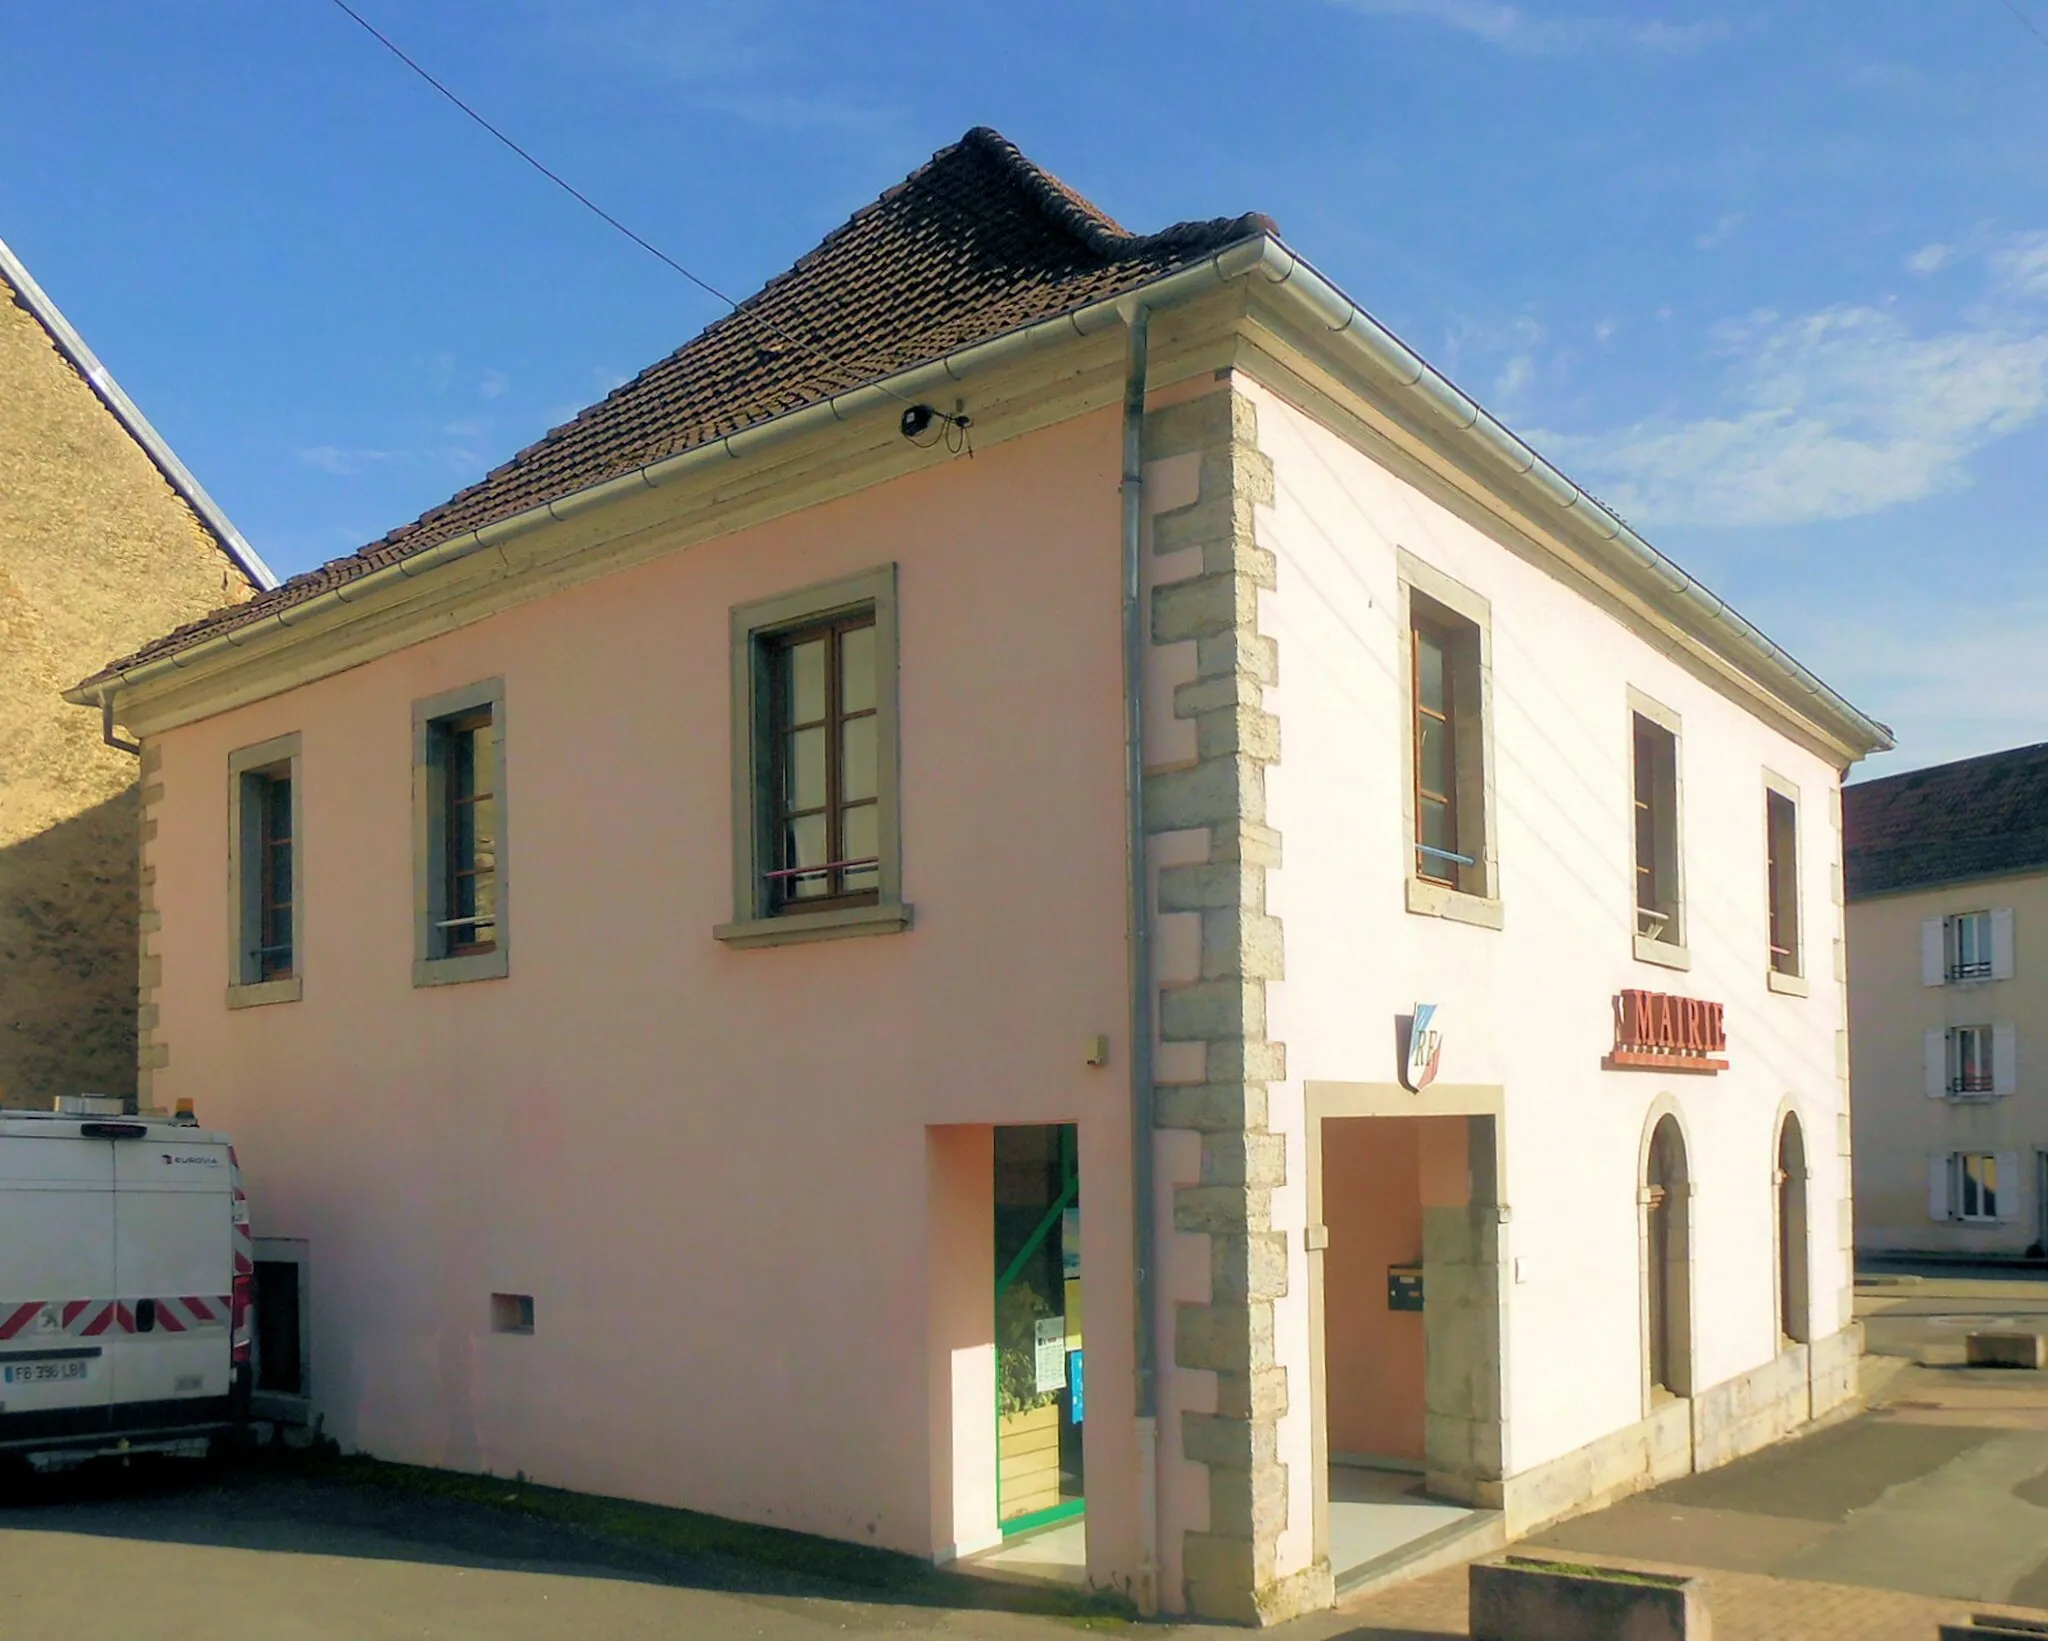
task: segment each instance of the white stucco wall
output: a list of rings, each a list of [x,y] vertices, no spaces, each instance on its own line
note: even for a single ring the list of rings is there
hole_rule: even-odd
[[[1261,628],[1279,641],[1281,759],[1268,775],[1269,816],[1284,837],[1284,866],[1269,879],[1269,906],[1286,926],[1287,978],[1269,989],[1272,1037],[1286,1044],[1290,1083],[1274,1092],[1274,1126],[1288,1128],[1301,1166],[1305,1081],[1394,1082],[1396,1016],[1427,1000],[1445,1009],[1444,1082],[1503,1085],[1509,1254],[1520,1263],[1507,1319],[1507,1472],[1515,1475],[1636,1421],[1644,1412],[1636,1186],[1647,1115],[1661,1094],[1677,1101],[1695,1185],[1695,1389],[1704,1390],[1777,1354],[1774,1162],[1777,1112],[1788,1099],[1803,1121],[1808,1159],[1813,1334],[1839,1329],[1850,1265],[1841,1245],[1840,1085],[1835,1061],[1844,1000],[1835,976],[1835,769],[1661,651],[1552,573],[1505,547],[1277,395],[1239,379],[1258,407],[1260,445],[1276,466],[1277,501],[1260,522],[1260,542],[1278,555],[1277,589],[1265,596]],[[1402,668],[1397,547],[1490,600],[1501,930],[1474,927],[1405,911],[1402,721],[1409,695]],[[1637,961],[1632,952],[1630,686],[1681,715],[1682,830],[1690,973]],[[1732,1068],[1715,1077],[1604,1071],[1614,994],[1630,987],[1724,1002]],[[1768,990],[1764,769],[1798,785],[1806,998]],[[1296,1276],[1280,1325],[1308,1350],[1301,1198],[1291,1189],[1285,1201]],[[1306,1533],[1310,1405],[1292,1401],[1282,1439],[1301,1497],[1289,1534]]]

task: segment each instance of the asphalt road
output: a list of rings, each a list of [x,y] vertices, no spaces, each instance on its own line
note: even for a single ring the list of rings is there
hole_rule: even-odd
[[[440,1641],[635,1641],[642,1637],[805,1641],[818,1636],[1073,1638],[1074,1624],[1012,1613],[874,1600],[855,1590],[738,1560],[657,1554],[478,1503],[431,1498],[369,1484],[249,1467],[218,1469],[165,1463],[40,1481],[13,1478],[0,1505],[0,1641],[186,1641],[387,1641],[427,1637]]]
[[[0,1483],[0,1641],[382,1641],[429,1636],[439,1641],[634,1641],[641,1637],[807,1641],[821,1635],[1047,1641],[1076,1634],[1075,1620],[962,1604],[959,1585],[877,1595],[803,1570],[720,1553],[672,1551],[534,1513],[477,1487],[455,1499],[316,1466],[245,1463],[213,1468],[172,1464]],[[1974,1326],[2048,1330],[2048,1283],[1938,1274],[1920,1281],[1867,1284],[1858,1297],[1882,1387],[1870,1413],[1562,1525],[1532,1542],[1591,1554],[1724,1570],[1773,1590],[1842,1588],[2048,1607],[2048,1374],[1959,1369],[1963,1336]],[[1459,1633],[1452,1621],[1392,1629],[1332,1613],[1287,1628],[1301,1639]],[[1444,1575],[1446,1611],[1461,1610],[1459,1575]]]

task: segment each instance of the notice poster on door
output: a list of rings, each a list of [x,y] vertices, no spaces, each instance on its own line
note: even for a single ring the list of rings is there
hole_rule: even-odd
[[[1037,1319],[1035,1323],[1035,1388],[1040,1394],[1062,1390],[1066,1383],[1066,1347],[1065,1320],[1063,1316]]]

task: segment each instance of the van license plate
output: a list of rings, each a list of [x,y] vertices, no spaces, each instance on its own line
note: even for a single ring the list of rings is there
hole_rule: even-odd
[[[90,1362],[82,1360],[15,1364],[6,1365],[4,1372],[5,1383],[27,1384],[88,1379]]]

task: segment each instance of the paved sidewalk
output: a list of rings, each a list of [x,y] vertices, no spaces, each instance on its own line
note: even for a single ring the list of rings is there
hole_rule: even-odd
[[[1976,1610],[2048,1618],[2048,1375],[1961,1367],[1962,1337],[1974,1326],[2048,1328],[2048,1282],[1933,1273],[1866,1284],[1858,1298],[1873,1344],[1898,1354],[1866,1359],[1869,1410],[1841,1423],[1556,1526],[1511,1548],[1522,1553],[1694,1574],[1706,1580],[1716,1641],[1931,1641],[1939,1622]],[[1303,1627],[1304,1641],[1385,1641],[1466,1636],[1466,1571],[1460,1567],[1360,1600],[1333,1622]]]

